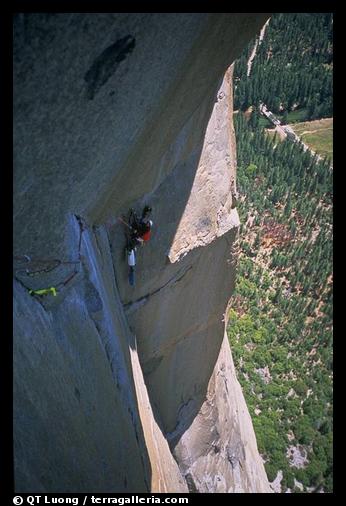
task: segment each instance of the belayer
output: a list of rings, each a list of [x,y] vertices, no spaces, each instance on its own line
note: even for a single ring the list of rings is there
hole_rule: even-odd
[[[136,258],[135,253],[138,246],[141,245],[150,240],[153,223],[149,218],[152,210],[150,206],[145,206],[143,210],[140,219],[132,208],[130,211],[130,215],[128,221],[128,226],[129,232],[127,238],[127,245],[126,249],[127,253],[127,259],[129,267],[129,282],[132,287],[135,283],[134,270],[136,263]]]

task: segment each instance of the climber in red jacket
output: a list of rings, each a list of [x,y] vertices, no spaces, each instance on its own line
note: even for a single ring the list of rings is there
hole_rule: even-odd
[[[135,283],[135,273],[136,257],[135,253],[138,245],[142,245],[150,239],[153,222],[149,218],[152,209],[148,206],[145,206],[143,210],[140,220],[133,209],[130,210],[130,214],[128,222],[128,227],[130,231],[128,235],[128,240],[126,249],[129,268],[129,282],[132,287]]]
[[[132,209],[131,211],[129,220],[129,224],[132,230],[131,235],[131,242],[134,242],[133,246],[137,245],[142,244],[150,239],[151,235],[151,230],[153,223],[149,218],[151,212],[151,208],[149,206],[145,206],[143,210],[141,218],[139,220],[136,214]]]

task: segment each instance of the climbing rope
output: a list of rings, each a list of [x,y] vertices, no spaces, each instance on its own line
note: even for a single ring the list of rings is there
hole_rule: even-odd
[[[119,217],[116,219],[126,226],[129,230],[133,230],[133,227],[131,226],[127,223],[126,223],[122,217]]]
[[[31,259],[26,262],[23,266],[20,266],[14,271],[18,274],[25,274],[28,276],[33,276],[41,274],[50,272],[56,268],[61,265],[77,264],[81,261],[63,261],[59,259],[50,259],[34,258],[36,259]]]
[[[72,261],[56,259],[32,258],[28,255],[16,256],[13,257],[15,261],[20,264],[15,270],[15,277],[20,274],[26,274],[28,277],[50,272],[62,265],[79,265],[81,262],[81,248],[82,234],[87,228],[84,220],[79,216],[75,215],[78,223],[80,231],[78,245],[78,260]],[[67,278],[59,283],[54,287],[44,288],[36,290],[30,289],[24,285],[22,281],[18,280],[29,292],[30,295],[35,295],[40,296],[51,294],[56,297],[58,289],[59,289],[65,286],[78,274],[78,270],[76,268]]]

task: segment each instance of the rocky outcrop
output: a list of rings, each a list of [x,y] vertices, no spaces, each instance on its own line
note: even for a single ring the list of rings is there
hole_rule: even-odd
[[[216,365],[209,383],[205,400],[189,430],[185,431],[175,449],[175,454],[191,491],[195,488],[200,492],[270,492],[265,474],[259,460],[252,424],[235,371],[226,333],[225,334]]]
[[[269,486],[257,448],[251,421],[235,374],[228,342],[224,334],[227,305],[234,286],[235,260],[233,248],[239,222],[235,204],[236,151],[232,120],[231,69],[226,70],[267,19],[266,14],[20,14],[15,17],[14,58],[14,119],[15,135],[14,226],[15,280],[14,284],[15,462],[16,491],[21,492],[141,491],[164,492],[269,492]],[[124,249],[124,228],[116,219],[131,206],[139,211],[146,202],[153,207],[154,232],[152,240],[137,253],[136,287],[128,286]],[[30,297],[27,288],[58,287],[58,296]],[[32,266],[33,277],[24,272]]]

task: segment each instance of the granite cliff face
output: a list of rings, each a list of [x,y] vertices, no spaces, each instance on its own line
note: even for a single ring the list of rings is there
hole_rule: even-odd
[[[239,222],[235,204],[236,151],[232,120],[231,64],[249,40],[256,34],[269,16],[262,14],[18,14],[14,22],[14,376],[15,479],[17,492],[128,492],[270,492],[269,485],[257,448],[251,421],[236,377],[225,329],[226,308],[234,286],[235,268],[234,243]],[[136,287],[129,286],[124,251],[124,226],[116,219],[130,207],[140,211],[144,204],[152,205],[154,228],[152,240],[137,252]],[[41,300],[28,294],[28,290],[53,286],[58,288],[57,296],[49,295]]]

